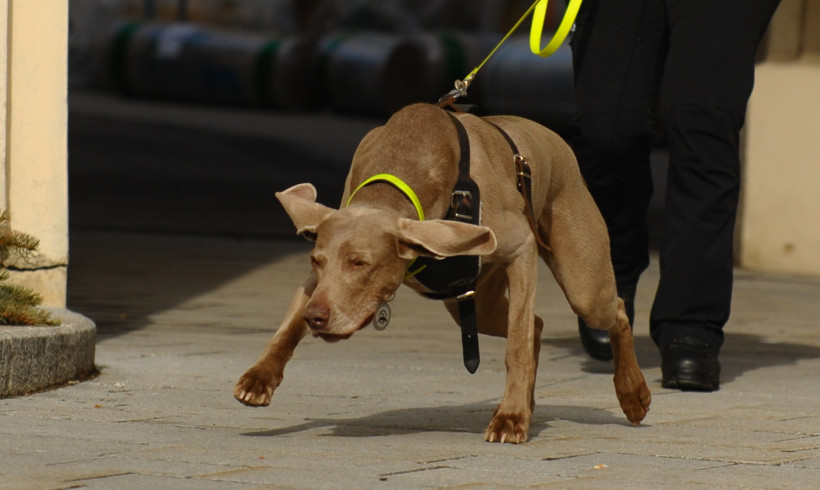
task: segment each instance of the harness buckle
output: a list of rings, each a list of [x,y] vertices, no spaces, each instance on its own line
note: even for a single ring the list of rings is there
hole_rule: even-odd
[[[519,192],[523,193],[525,192],[529,193],[529,189],[525,189],[525,185],[528,185],[532,178],[532,171],[525,157],[518,153],[514,153],[514,162],[516,167],[518,179],[517,187]]]
[[[471,222],[473,218],[473,214],[472,214],[474,207],[473,195],[470,191],[457,189],[453,191],[451,203],[451,209],[453,210],[455,219],[464,220]]]
[[[531,169],[526,159],[523,155],[516,153],[514,156],[514,162],[517,170],[517,174],[519,177],[523,177],[531,181],[532,174]]]
[[[528,164],[527,160],[524,156],[519,153],[514,153],[514,162],[519,172],[519,175],[531,176],[531,171]]]

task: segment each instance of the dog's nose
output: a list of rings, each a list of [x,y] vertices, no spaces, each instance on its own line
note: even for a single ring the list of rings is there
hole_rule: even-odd
[[[325,328],[328,322],[330,311],[328,307],[324,305],[311,303],[305,309],[303,313],[303,318],[311,329],[318,330]]]

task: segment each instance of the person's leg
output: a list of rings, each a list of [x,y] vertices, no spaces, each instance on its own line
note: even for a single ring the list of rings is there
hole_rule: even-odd
[[[668,142],[670,159],[663,240],[660,258],[661,277],[650,319],[650,334],[663,353],[663,386],[687,389],[715,390],[719,383],[718,352],[723,342],[723,327],[729,317],[733,275],[733,237],[740,182],[739,133],[744,121],[746,105],[752,89],[756,48],[778,0],[667,0],[669,46],[660,102],[660,111]]]
[[[657,97],[663,56],[665,23],[662,2],[642,0],[608,1],[586,0],[579,15],[572,41],[577,111],[571,127],[570,141],[577,156],[583,176],[607,224],[610,240],[611,253],[619,294],[626,302],[631,324],[634,315],[633,300],[639,276],[649,263],[647,209],[653,189],[649,165],[649,155],[653,129],[653,111]],[[611,360],[608,332],[591,329],[579,320],[579,330],[584,348],[594,359]]]

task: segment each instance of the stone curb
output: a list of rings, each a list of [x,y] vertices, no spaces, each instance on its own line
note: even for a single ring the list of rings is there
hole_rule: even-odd
[[[16,396],[33,393],[93,374],[96,370],[95,363],[96,325],[89,319],[79,314],[63,309],[51,310],[51,313],[62,320],[62,324],[54,327],[44,326],[0,326],[0,398]]]

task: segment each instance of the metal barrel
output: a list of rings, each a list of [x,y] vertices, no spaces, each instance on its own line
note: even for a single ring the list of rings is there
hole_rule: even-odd
[[[474,85],[477,89],[479,109],[483,114],[509,114],[523,116],[540,122],[558,131],[562,131],[566,129],[575,110],[571,48],[566,44],[550,57],[541,58],[530,51],[527,37],[516,37],[509,38],[478,73]]]
[[[318,95],[312,65],[317,43],[313,38],[301,36],[290,36],[271,43],[267,46],[261,64],[267,68],[260,73],[266,78],[262,82],[266,102],[276,108],[293,111],[310,110],[320,107],[322,97]]]
[[[422,49],[407,37],[375,32],[356,32],[352,33],[337,33],[320,39],[316,61],[317,76],[331,106],[338,111],[376,115],[390,114],[410,103],[424,101],[425,55]]]
[[[263,102],[266,98],[264,83],[269,67],[264,64],[265,54],[273,41],[263,36],[250,34],[210,30],[189,23],[157,24],[150,23],[140,24],[132,23],[121,27],[115,34],[110,51],[109,62],[111,77],[116,87],[123,92],[135,95],[223,103],[258,104]]]

